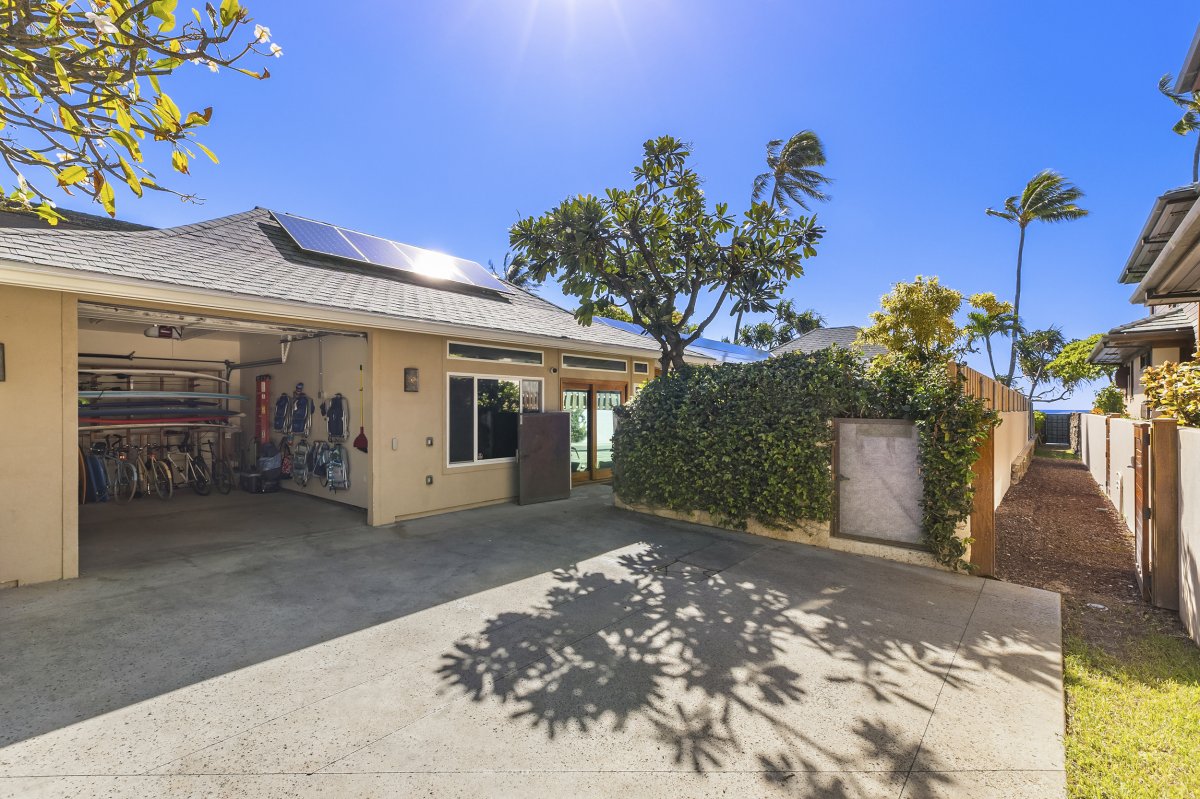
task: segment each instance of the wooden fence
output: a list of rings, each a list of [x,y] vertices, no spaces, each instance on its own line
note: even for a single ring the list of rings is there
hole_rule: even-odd
[[[950,364],[951,375],[960,375],[965,378],[964,391],[968,396],[983,398],[990,409],[1000,412],[1026,412],[1030,410],[1030,402],[1025,395],[968,366],[960,364]]]
[[[968,396],[982,398],[990,409],[1000,414],[1003,421],[999,430],[995,430],[980,444],[974,470],[974,493],[971,526],[972,545],[970,559],[977,567],[976,573],[983,576],[994,576],[996,565],[996,549],[995,510],[1010,486],[1021,478],[1032,455],[1032,433],[1031,404],[1025,395],[970,367],[960,364],[950,364],[950,374],[963,377],[964,391]]]

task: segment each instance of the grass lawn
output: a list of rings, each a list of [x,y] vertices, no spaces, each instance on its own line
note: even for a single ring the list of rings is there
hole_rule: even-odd
[[[1079,456],[1074,450],[1054,448],[1040,446],[1035,448],[1035,456],[1042,457],[1065,460],[1078,460]]]
[[[1079,799],[1130,797],[1161,799],[1200,796],[1200,650],[1191,642],[1155,629],[1154,621],[1146,618],[1134,634],[1117,655],[1087,641],[1080,634],[1069,634],[1065,642],[1064,662],[1068,712],[1067,763],[1070,796]]]

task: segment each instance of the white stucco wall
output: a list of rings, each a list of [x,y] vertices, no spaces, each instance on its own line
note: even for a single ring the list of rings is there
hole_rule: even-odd
[[[1180,616],[1191,637],[1200,644],[1200,428],[1179,428],[1179,451],[1180,473],[1179,485],[1180,535]]]
[[[1103,490],[1106,480],[1106,417],[1098,414],[1082,414],[1082,447],[1081,458],[1096,482]]]
[[[1131,532],[1134,527],[1133,441],[1134,425],[1133,420],[1113,418],[1110,423],[1109,497],[1124,519],[1127,526]]]

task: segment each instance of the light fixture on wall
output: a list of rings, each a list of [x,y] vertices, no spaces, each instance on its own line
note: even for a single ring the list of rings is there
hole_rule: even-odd
[[[419,392],[419,370],[415,367],[408,367],[404,369],[404,392]]]

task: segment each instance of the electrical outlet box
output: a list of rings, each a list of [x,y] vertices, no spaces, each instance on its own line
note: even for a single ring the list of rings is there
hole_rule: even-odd
[[[425,442],[427,447],[431,447],[434,445],[434,441],[433,437],[429,436],[431,437],[426,437],[426,438]]]
[[[427,475],[425,479],[426,486],[427,485],[432,485],[433,483],[433,475]]]
[[[391,440],[391,448],[393,451],[398,450],[398,437],[393,437]]]

